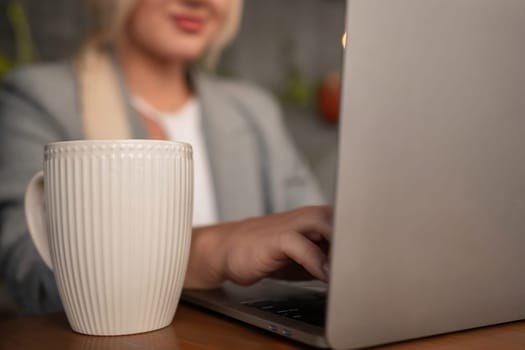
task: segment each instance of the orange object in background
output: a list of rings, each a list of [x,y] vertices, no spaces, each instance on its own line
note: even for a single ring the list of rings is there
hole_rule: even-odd
[[[317,92],[317,104],[318,110],[321,115],[323,120],[331,124],[337,124],[339,119],[340,97],[340,77],[339,73],[328,73],[321,83]]]

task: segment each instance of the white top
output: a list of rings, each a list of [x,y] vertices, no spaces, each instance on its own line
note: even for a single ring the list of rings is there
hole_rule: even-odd
[[[196,99],[189,100],[182,108],[175,112],[163,112],[159,111],[142,99],[138,97],[133,97],[132,102],[133,106],[144,116],[153,119],[163,130],[171,141],[182,141],[191,144],[193,149],[194,175],[194,188],[193,221],[193,226],[202,226],[217,223],[218,219],[215,192],[212,180],[208,155],[202,130],[201,123],[201,110],[200,105]]]

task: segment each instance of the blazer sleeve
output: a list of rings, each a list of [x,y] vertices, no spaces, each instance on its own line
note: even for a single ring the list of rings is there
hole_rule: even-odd
[[[256,126],[258,140],[261,150],[261,160],[269,208],[269,212],[278,212],[288,210],[307,205],[316,205],[325,203],[325,199],[311,170],[298,151],[284,123],[281,109],[274,97],[262,89],[247,83],[242,83],[237,86],[240,101]]]
[[[57,311],[62,309],[54,277],[37,252],[29,235],[24,212],[24,195],[26,186],[33,175],[42,169],[43,145],[50,142],[66,138],[63,129],[31,92],[34,88],[29,75],[24,72],[14,72],[0,85],[0,271],[9,291],[21,308],[22,313],[29,314]]]

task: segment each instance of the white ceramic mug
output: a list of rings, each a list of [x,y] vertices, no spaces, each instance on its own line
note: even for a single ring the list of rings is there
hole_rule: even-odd
[[[191,146],[183,143],[151,140],[112,140],[108,141],[70,141],[47,144],[44,150],[44,171],[35,175],[28,186],[25,199],[26,215],[31,235],[38,251],[47,265],[53,270],[63,305],[70,324],[74,331],[92,335],[120,335],[144,332],[161,328],[171,324],[181,294],[188,260],[191,237],[193,189],[193,170]]]

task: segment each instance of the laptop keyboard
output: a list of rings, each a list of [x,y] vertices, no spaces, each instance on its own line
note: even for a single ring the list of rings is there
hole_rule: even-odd
[[[279,300],[269,300],[242,302],[243,305],[256,308],[262,311],[268,312],[299,321],[318,327],[323,327],[325,323],[326,309],[326,295],[323,293],[312,293],[296,297]]]

